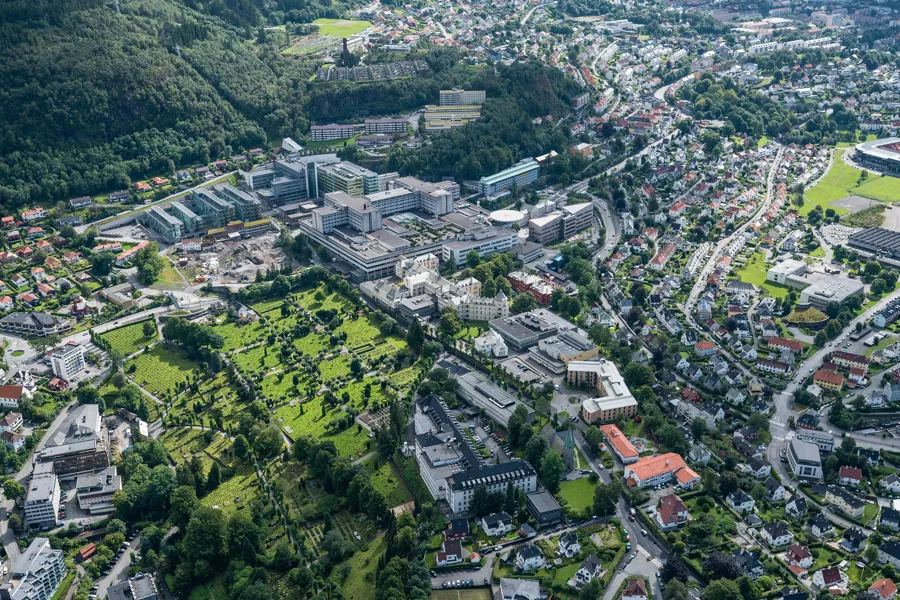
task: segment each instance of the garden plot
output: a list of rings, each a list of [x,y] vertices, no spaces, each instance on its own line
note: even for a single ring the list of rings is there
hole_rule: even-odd
[[[370,475],[374,487],[384,495],[388,507],[393,507],[411,501],[413,498],[400,474],[392,462],[384,460],[379,455],[365,461],[363,465]]]
[[[147,320],[134,323],[108,331],[99,336],[111,344],[112,349],[117,351],[125,357],[129,356],[146,346],[155,342],[158,338],[158,332],[154,329],[152,336],[144,336],[143,327]]]
[[[334,529],[340,532],[346,541],[355,548],[363,541],[378,532],[376,527],[363,516],[358,520],[346,511],[342,511],[333,516]],[[322,556],[326,553],[320,547],[326,533],[324,524],[320,521],[315,523],[306,525],[303,529],[307,545],[315,556]],[[360,541],[355,537],[354,532],[359,533]]]
[[[352,359],[347,355],[342,355],[318,363],[318,367],[322,381],[326,384],[337,379],[342,379],[351,376],[350,364]]]
[[[296,349],[303,354],[308,355],[315,355],[319,352],[330,348],[329,336],[323,334],[311,333],[306,336],[299,338],[295,338],[293,344]]]
[[[179,350],[161,345],[157,345],[148,352],[142,353],[128,363],[127,372],[137,385],[160,398],[168,394],[174,394],[178,386],[187,382],[192,372],[199,371],[199,366],[194,362],[190,360]]]
[[[170,428],[159,438],[176,464],[180,464],[188,460],[194,455],[203,451],[207,446],[204,436],[204,432],[196,429],[188,428]]]
[[[337,292],[328,292],[323,284],[315,288],[298,293],[295,297],[300,305],[312,312],[322,309],[327,310],[336,310],[340,312],[344,312],[352,309],[352,303]],[[318,298],[320,291],[321,293],[321,299]]]
[[[286,401],[291,400],[305,394],[304,388],[308,385],[309,381],[308,375],[302,369],[290,372],[280,372],[267,374],[262,380],[262,392],[265,397],[272,401]],[[294,376],[297,375],[297,384],[294,383]]]

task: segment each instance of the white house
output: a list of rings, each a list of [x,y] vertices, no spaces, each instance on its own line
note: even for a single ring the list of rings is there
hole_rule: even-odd
[[[765,481],[764,485],[767,489],[768,499],[771,502],[779,502],[785,499],[785,488],[778,480],[771,476]]]
[[[800,544],[792,544],[787,551],[785,556],[788,563],[792,565],[796,565],[804,569],[808,569],[814,564],[814,559],[808,547]]]
[[[16,452],[22,449],[24,446],[26,438],[24,435],[10,431],[3,431],[0,435],[0,440],[4,443],[6,447]]]
[[[436,556],[436,562],[438,566],[450,565],[462,562],[463,558],[460,540],[456,539],[444,541],[442,551],[439,551]]]
[[[751,512],[755,505],[755,501],[747,494],[741,490],[736,490],[728,495],[726,499],[726,504],[740,514],[745,514]]]
[[[493,513],[482,518],[481,525],[484,532],[491,537],[495,537],[505,535],[512,530],[512,517],[505,513]]]
[[[888,492],[895,494],[900,494],[900,478],[895,474],[891,474],[879,481],[879,485]]]
[[[574,532],[568,532],[559,537],[558,543],[557,554],[569,558],[576,556],[581,550],[577,534]]]
[[[539,582],[535,580],[525,579],[500,578],[500,593],[502,600],[542,600],[545,596],[541,593]]]
[[[776,521],[766,524],[761,531],[761,535],[771,548],[780,547],[790,545],[793,541],[794,535],[785,523]]]
[[[539,547],[532,544],[527,544],[518,550],[515,561],[515,567],[518,572],[530,571],[542,568],[544,564],[544,557]]]
[[[576,573],[574,578],[577,586],[580,586],[588,583],[601,575],[602,571],[601,562],[597,556],[591,553],[582,563]]]
[[[813,582],[820,590],[829,589],[837,589],[845,592],[849,587],[849,577],[837,567],[829,567],[820,570],[815,573],[812,578]]]

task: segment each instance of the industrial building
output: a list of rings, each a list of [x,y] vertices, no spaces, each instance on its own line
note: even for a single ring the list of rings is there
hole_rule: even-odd
[[[890,230],[878,227],[871,227],[856,232],[850,235],[848,239],[848,246],[855,249],[864,251],[877,256],[882,256],[896,259],[900,259],[900,232]]]
[[[561,331],[558,335],[539,340],[537,345],[529,348],[529,358],[541,365],[551,372],[557,374],[565,373],[570,362],[575,361],[587,361],[597,357],[599,353],[598,347],[589,339],[575,330]]]
[[[565,240],[592,226],[593,208],[593,203],[581,203],[565,206],[558,210],[532,219],[528,222],[529,236],[530,240],[539,244],[548,244],[561,239]]]

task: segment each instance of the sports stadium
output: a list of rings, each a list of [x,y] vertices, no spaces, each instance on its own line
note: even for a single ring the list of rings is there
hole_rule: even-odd
[[[853,159],[860,165],[885,173],[900,174],[900,137],[891,137],[862,143],[856,145]]]

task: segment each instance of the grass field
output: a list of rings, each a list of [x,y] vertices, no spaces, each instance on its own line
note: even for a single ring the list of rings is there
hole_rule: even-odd
[[[278,365],[281,359],[279,353],[265,345],[261,345],[240,352],[233,357],[234,363],[243,368],[250,371],[268,370]]]
[[[190,600],[217,600],[228,597],[224,584],[224,574],[206,583],[200,585],[191,591]]]
[[[101,337],[109,342],[114,350],[118,351],[125,357],[129,356],[149,344],[154,342],[159,338],[156,329],[150,337],[145,337],[143,333],[143,326],[146,320],[114,329],[101,334]]]
[[[236,322],[231,321],[219,323],[215,325],[216,332],[223,336],[224,345],[223,350],[227,352],[239,348],[258,342],[265,338],[269,333],[265,326],[258,321],[252,323],[240,324]]]
[[[782,298],[787,296],[788,288],[783,286],[767,282],[766,279],[768,268],[765,262],[765,256],[761,253],[755,253],[742,268],[737,271],[737,275],[742,282],[749,283],[767,289],[772,297],[777,298]]]
[[[348,600],[363,600],[373,597],[372,590],[374,586],[374,575],[378,562],[378,558],[384,551],[386,547],[386,541],[383,537],[376,540],[369,546],[369,550],[356,552],[349,560],[351,567],[349,576],[343,585],[344,597]]]
[[[201,499],[201,504],[210,507],[217,507],[224,512],[227,518],[231,513],[248,505],[248,502],[260,494],[259,480],[251,465],[243,464],[236,471],[233,477],[224,482],[218,487]]]
[[[836,149],[832,168],[819,183],[805,192],[805,202],[800,211],[800,215],[804,216],[811,212],[815,206],[821,206],[825,209],[831,207],[840,215],[848,214],[848,209],[830,205],[834,201],[852,194],[886,202],[900,202],[900,179],[889,176],[879,176],[869,175],[867,180],[857,187],[857,182],[862,171],[846,164],[841,158],[842,153],[847,150]]]
[[[180,351],[167,348],[163,345],[157,345],[149,351],[141,354],[128,363],[127,371],[136,383],[151,393],[158,396],[174,390],[178,384],[185,382],[198,365],[184,356]],[[131,365],[135,365],[136,369],[132,374],[130,370]]]
[[[159,277],[156,282],[151,285],[151,288],[165,290],[179,290],[184,287],[185,281],[168,258],[164,258],[164,265]]]
[[[870,176],[867,181],[853,191],[858,195],[887,202],[900,202],[900,178],[889,176]]]
[[[369,21],[360,21],[340,19],[333,19],[321,18],[313,21],[313,24],[318,25],[320,34],[325,35],[331,35],[343,38],[359,33],[371,25]]]
[[[362,463],[369,473],[374,487],[383,494],[389,507],[393,507],[408,502],[413,498],[406,485],[393,463],[386,461],[381,456],[376,456]],[[376,463],[379,468],[375,469]]]
[[[560,497],[566,501],[570,509],[576,511],[583,511],[584,509],[593,505],[593,500],[595,485],[590,483],[589,478],[582,478],[570,481],[565,481],[560,484]]]

